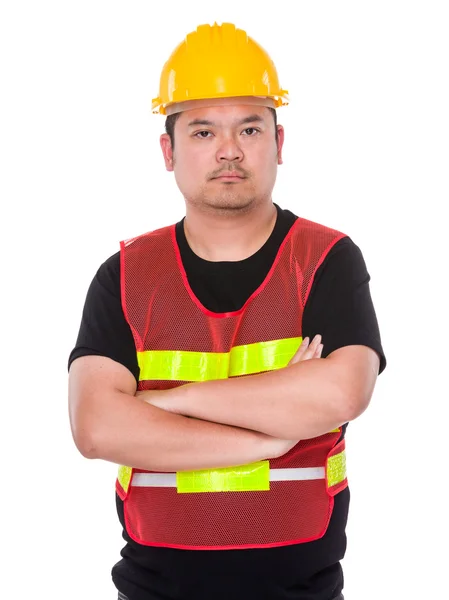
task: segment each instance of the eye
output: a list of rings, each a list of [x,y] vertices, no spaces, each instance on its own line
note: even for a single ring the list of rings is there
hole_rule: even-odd
[[[211,132],[204,130],[204,131],[195,132],[194,137],[205,139],[211,135],[212,135]]]
[[[256,132],[257,133],[261,131],[257,128],[253,127],[248,127],[250,128],[246,128],[242,133],[243,133],[248,136],[254,136]]]

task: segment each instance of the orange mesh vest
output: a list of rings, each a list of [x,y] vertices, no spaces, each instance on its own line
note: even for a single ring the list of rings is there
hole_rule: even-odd
[[[302,316],[316,271],[332,247],[344,234],[303,219],[297,219],[284,240],[265,280],[239,311],[228,313],[212,313],[203,306],[190,288],[177,245],[174,225],[121,243],[121,277],[123,310],[133,333],[140,370],[139,390],[165,389],[189,382],[248,375],[285,367],[296,352],[302,340]],[[126,529],[131,538],[143,545],[203,550],[269,547],[308,542],[324,535],[332,513],[335,494],[347,487],[344,439],[338,444],[341,428],[315,438],[301,441],[284,456],[251,464],[220,469],[173,473],[161,473],[121,466],[115,488],[123,501]]]

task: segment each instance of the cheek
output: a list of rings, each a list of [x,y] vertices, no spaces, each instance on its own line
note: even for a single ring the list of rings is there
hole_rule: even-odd
[[[250,160],[255,164],[266,166],[271,166],[271,164],[276,162],[277,158],[277,147],[275,143],[270,140],[265,140],[260,144],[255,144],[252,148],[249,144],[246,152],[245,153],[249,161]]]
[[[184,149],[180,154],[176,156],[178,164],[183,170],[188,172],[201,170],[203,163],[205,163],[207,158],[208,158],[210,162],[210,155],[208,156],[203,152],[194,146]]]
[[[175,156],[175,178],[180,189],[186,192],[197,189],[204,178],[204,175],[207,170],[202,164],[202,160],[198,153],[190,152],[183,152],[182,154]]]
[[[271,180],[276,173],[277,169],[277,151],[275,151],[272,147],[268,148],[258,156],[257,162],[258,168],[260,175],[263,180]]]

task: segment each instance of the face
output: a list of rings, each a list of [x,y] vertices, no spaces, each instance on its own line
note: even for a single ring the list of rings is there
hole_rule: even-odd
[[[277,173],[277,165],[282,163],[282,149],[284,138],[283,126],[278,125],[278,142],[276,143],[274,120],[270,110],[266,107],[255,105],[237,105],[231,105],[194,108],[181,113],[175,125],[175,149],[171,148],[170,139],[167,134],[161,135],[161,145],[167,170],[174,171],[176,182],[188,205],[215,212],[243,210],[270,200]]]

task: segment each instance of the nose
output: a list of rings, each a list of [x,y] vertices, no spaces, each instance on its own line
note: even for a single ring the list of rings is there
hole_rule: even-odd
[[[243,152],[236,139],[232,136],[226,136],[226,138],[223,138],[220,145],[217,151],[217,161],[220,162],[227,161],[225,162],[241,161],[243,158]]]

